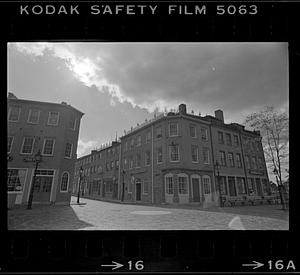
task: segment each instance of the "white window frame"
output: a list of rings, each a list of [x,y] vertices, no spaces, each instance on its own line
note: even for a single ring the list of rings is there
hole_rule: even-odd
[[[199,147],[197,145],[193,145],[192,143],[191,148],[191,155],[192,163],[199,163]],[[194,160],[193,159],[193,147],[196,148],[196,161]]]
[[[157,159],[157,164],[162,164],[163,163],[163,151],[162,147],[160,147],[156,149]],[[161,154],[162,160],[160,163],[159,160],[159,153],[158,155],[159,149],[161,149]]]
[[[181,173],[177,174],[178,192],[178,195],[181,196],[188,196],[189,194],[189,179],[187,174],[183,173]],[[179,182],[179,178],[185,178],[186,180],[186,191],[188,192],[184,193],[180,193]]]
[[[210,164],[210,152],[209,148],[203,148],[203,163],[206,164]],[[204,153],[207,152],[207,160],[208,158],[207,163],[204,158]]]
[[[22,193],[24,192],[24,188],[27,180],[28,168],[22,168],[8,167],[7,170],[26,170],[24,178],[24,182],[22,188],[22,190],[18,191],[6,191],[9,193]],[[7,187],[8,180],[8,176],[7,179],[6,185]]]
[[[210,194],[212,193],[211,184],[211,180],[210,176],[206,175],[205,174],[202,178],[203,186],[203,194],[206,195]],[[208,180],[209,186],[210,190],[209,191],[211,192],[207,193],[206,194],[205,186],[206,182],[204,181]]]
[[[178,122],[171,122],[168,124],[169,128],[168,126],[169,130],[169,137],[175,137],[179,136],[179,133]],[[176,125],[176,134],[171,135],[171,125],[175,125],[174,124]]]
[[[11,122],[18,122],[20,118],[21,108],[22,107],[14,106],[10,106],[8,114],[8,121]],[[19,109],[18,116],[17,120],[11,120],[10,117],[11,112],[12,108],[18,108]]]
[[[136,139],[136,147],[140,147],[142,144],[142,136],[140,135],[138,135]]]
[[[73,144],[69,142],[67,142],[65,146],[64,158],[71,159],[72,158],[73,148]],[[71,144],[70,156],[66,156],[66,153],[65,155],[66,152],[66,148],[67,150],[66,146],[67,148],[67,144]]]
[[[68,128],[72,130],[75,131],[77,123],[77,120],[75,116],[74,117],[74,124],[73,128],[71,127]]]
[[[236,153],[236,158],[237,162],[236,160],[237,164],[237,168],[242,168],[242,163],[241,154],[240,153]]]
[[[41,111],[36,109],[30,109],[29,112],[28,116],[27,123],[36,125],[39,124],[40,114]],[[34,122],[30,121],[30,118],[33,110],[36,111],[38,111],[38,117],[37,122]]]
[[[35,137],[31,137],[27,136],[27,137],[26,136],[22,138],[24,139],[23,140],[20,153],[22,155],[32,155],[34,147],[35,141]],[[23,149],[25,141],[26,138],[32,138],[33,140],[31,151],[30,153],[23,153]]]
[[[208,139],[208,132],[207,128],[203,127],[201,127],[200,130],[201,140],[207,141]],[[205,132],[205,138],[203,138],[202,133],[203,129]]]
[[[68,171],[64,171],[62,174],[60,184],[60,192],[63,193],[67,193],[68,192],[70,177],[70,175]],[[66,190],[63,190],[61,189],[62,185],[62,181],[64,174],[67,174],[68,175],[67,186]]]
[[[232,152],[228,152],[228,163],[230,168],[235,167],[234,153]],[[230,158],[231,155],[232,158]],[[232,160],[232,164],[231,162]]]
[[[151,141],[151,131],[147,131],[146,134],[146,143],[150,143]],[[150,133],[150,137],[149,135]],[[149,138],[149,139],[148,140],[148,138]]]
[[[148,195],[149,193],[149,189],[150,183],[149,185],[150,181],[146,179],[144,179],[142,183],[143,185],[143,193],[144,195]],[[146,193],[145,190],[145,181],[147,184],[147,189],[148,189]]]
[[[197,138],[197,129],[196,125],[192,124],[190,124],[189,127],[190,132],[190,136],[195,139]],[[191,128],[194,128],[195,134],[195,135],[194,137],[191,133]]]
[[[132,194],[133,192],[133,187],[135,180],[133,176],[132,176],[128,182],[128,188],[127,192],[128,194]]]
[[[166,174],[164,178],[165,178],[165,194],[168,196],[173,196],[174,194],[174,184],[175,186],[174,181],[174,175],[170,173],[169,173],[167,174]],[[166,191],[170,189],[167,188],[167,179],[170,178],[172,179],[172,193],[169,193]]]
[[[9,150],[10,151],[7,151],[8,154],[12,152],[11,151],[13,146],[14,138],[14,136],[8,136],[8,138],[12,138],[11,144]],[[8,140],[7,141],[8,143]]]
[[[50,111],[49,110],[48,115],[47,125],[53,126],[57,126],[59,122],[60,114],[60,112],[56,111]],[[58,113],[58,116],[56,124],[50,124],[49,121],[50,117],[50,113]]]
[[[169,145],[169,161],[175,163],[180,162],[180,153],[179,146],[177,143],[176,145]],[[178,149],[178,160],[172,160],[171,155],[171,148],[174,146],[176,146]]]
[[[42,154],[44,156],[53,156],[54,154],[55,143],[56,139],[54,138],[45,138],[44,141],[43,145]],[[53,144],[52,150],[52,154],[44,154],[45,144],[46,144],[46,140],[53,140],[54,141]]]

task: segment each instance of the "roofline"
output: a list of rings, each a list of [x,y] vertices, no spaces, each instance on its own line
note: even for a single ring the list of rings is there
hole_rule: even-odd
[[[52,105],[64,107],[71,109],[81,114],[82,117],[85,114],[74,107],[68,104],[56,103],[51,102],[47,102],[31,100],[10,98],[7,98],[7,102],[25,103],[41,104],[46,105]]]

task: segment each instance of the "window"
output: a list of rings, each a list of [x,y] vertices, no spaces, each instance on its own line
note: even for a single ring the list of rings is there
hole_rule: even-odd
[[[8,120],[12,122],[17,122],[19,120],[20,112],[21,109],[18,107],[12,106],[14,107],[10,107],[9,113]]]
[[[76,120],[75,116],[72,115],[70,118],[68,127],[73,130],[75,130],[76,126]]]
[[[70,143],[66,143],[65,152],[65,157],[67,158],[71,158],[72,156],[72,144]]]
[[[111,169],[115,168],[114,167],[114,161],[111,161]]]
[[[252,159],[252,165],[253,169],[257,169],[257,161],[256,157],[253,156]]]
[[[149,180],[145,179],[144,178],[143,185],[143,194],[148,194],[149,192]]]
[[[41,169],[36,171],[36,180],[34,186],[34,192],[38,192],[42,193],[46,192],[47,193],[51,191],[52,184],[54,176],[54,171],[52,170]]]
[[[201,139],[207,141],[208,139],[208,133],[206,128],[201,128]]]
[[[218,141],[220,144],[224,144],[224,139],[223,132],[218,131]]]
[[[233,136],[234,140],[234,146],[239,146],[239,140],[238,135],[235,135]]]
[[[263,159],[260,157],[258,157],[258,167],[259,169],[263,169]]]
[[[157,164],[162,163],[163,162],[163,158],[162,147],[158,147],[160,148],[157,148]]]
[[[49,111],[48,121],[48,125],[52,125],[54,126],[58,125],[59,116],[59,112],[51,111],[50,113]]]
[[[141,135],[137,136],[137,142],[136,146],[139,147],[137,146],[141,146]]]
[[[136,167],[141,167],[141,156],[142,155],[138,154],[136,156]]]
[[[173,176],[169,175],[171,176],[166,176],[165,179],[166,194],[170,195],[174,194],[174,185]]]
[[[151,160],[150,151],[147,151],[145,154],[145,165],[148,166],[150,165]]]
[[[40,111],[35,109],[31,109],[29,110],[28,123],[36,124],[40,123],[39,122]]]
[[[226,177],[224,176],[219,176],[218,179],[220,191],[222,195],[227,195],[227,190]]]
[[[188,187],[187,180],[187,176],[178,176],[178,190],[179,194],[188,194]]]
[[[234,156],[232,152],[229,152],[228,154],[228,158],[230,167],[234,167],[235,166],[234,163]]]
[[[210,184],[210,177],[208,176],[203,176],[203,182],[204,194],[209,194],[211,193]]]
[[[234,196],[238,195],[236,193],[235,178],[233,177],[228,177],[229,192],[230,196]]]
[[[124,169],[125,169],[129,168],[127,166],[127,159],[125,157],[124,162]]]
[[[134,146],[134,138],[132,138],[130,144],[130,145],[131,150]]]
[[[196,126],[194,125],[190,125],[190,135],[192,138],[196,138],[197,137],[196,130]]]
[[[169,126],[169,135],[170,137],[174,136],[178,136],[178,123],[170,123]]]
[[[237,184],[238,194],[246,194],[245,178],[237,177]]]
[[[129,169],[133,169],[134,165],[134,161],[133,157],[130,157]]]
[[[132,176],[130,181],[128,181],[128,193],[132,193],[132,189],[134,181],[134,176],[133,178]]]
[[[155,129],[155,135],[156,139],[158,139],[162,137],[162,127],[160,126],[156,128]]]
[[[12,148],[13,140],[14,137],[12,136],[8,136],[7,143],[7,153],[10,153]]]
[[[150,143],[151,139],[151,131],[148,131],[146,134],[146,143]]]
[[[126,140],[125,145],[124,151],[126,152],[128,149],[128,144]]]
[[[115,164],[117,170],[119,167],[119,160],[116,160],[116,166]]]
[[[198,146],[194,145],[191,145],[191,150],[192,162],[198,162]]]
[[[45,139],[44,142],[43,151],[43,155],[53,156],[51,155],[53,155],[54,145],[54,141],[55,143],[54,139]]]
[[[99,165],[98,168],[98,173],[102,173],[103,170],[101,165]]]
[[[246,168],[249,169],[251,168],[250,163],[250,157],[248,156],[245,157]]]
[[[113,189],[113,182],[109,181],[107,182],[105,182],[105,192],[108,193],[112,193]]]
[[[210,163],[209,152],[209,148],[203,148],[203,160],[204,164],[209,164]]]
[[[226,159],[225,152],[224,151],[220,151],[220,165],[222,166],[226,166]]]
[[[236,155],[237,167],[239,168],[243,167],[242,166],[241,156],[240,153],[237,153]]]
[[[61,179],[60,191],[63,192],[67,192],[68,190],[69,176],[68,172],[64,172]]]
[[[8,168],[7,171],[8,175],[7,180],[7,191],[23,191],[23,187],[26,179],[26,175],[27,169],[18,169]]]
[[[169,146],[170,161],[173,162],[178,162],[179,160],[179,146],[177,145],[173,145]]]
[[[226,134],[226,143],[228,146],[232,146],[231,134],[227,133]]]
[[[34,139],[33,137],[24,137],[23,142],[21,153],[24,154],[30,154],[28,155],[32,154],[33,149]]]
[[[256,194],[255,183],[254,178],[248,178],[248,183],[249,195],[254,195]]]

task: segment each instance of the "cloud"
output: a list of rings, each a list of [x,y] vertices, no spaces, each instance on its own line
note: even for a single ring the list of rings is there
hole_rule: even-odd
[[[150,113],[157,109],[161,111],[165,108],[173,108],[183,102],[188,104],[194,111],[204,113],[219,108],[232,111],[237,114],[246,109],[250,109],[254,106],[260,107],[269,102],[278,107],[287,96],[287,43],[281,43],[16,43],[17,50],[35,56],[51,55],[64,60],[65,64],[77,79],[89,87],[95,86],[100,92],[109,94],[112,98],[111,106],[117,101],[121,103],[128,102],[134,107],[146,108]]]
[[[78,158],[84,155],[85,155],[89,154],[92,149],[96,148],[97,142],[98,141],[88,140],[90,141],[85,141],[81,139],[78,142],[77,152],[77,156]]]

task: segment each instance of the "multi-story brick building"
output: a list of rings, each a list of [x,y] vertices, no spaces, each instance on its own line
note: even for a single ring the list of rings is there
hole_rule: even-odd
[[[7,181],[9,194],[17,194],[16,203],[19,204],[28,202],[35,169],[34,156],[40,151],[42,157],[42,161],[38,166],[34,188],[33,203],[49,203],[68,204],[70,201],[74,172],[79,131],[81,118],[84,114],[64,102],[60,104],[19,99],[10,92],[8,98],[8,145],[7,149],[8,157],[8,176]]]
[[[244,126],[234,123],[228,124],[224,123],[223,112],[219,110],[215,112],[215,116],[201,116],[186,113],[186,104],[181,104],[178,111],[161,115],[134,128],[127,132],[113,145],[101,150],[95,150],[90,154],[81,158],[77,161],[75,182],[79,182],[80,167],[84,170],[85,181],[90,182],[87,186],[92,187],[91,181],[100,176],[112,180],[116,189],[110,197],[112,199],[133,202],[140,202],[157,204],[162,203],[194,203],[206,206],[218,204],[222,195],[223,199],[235,197],[263,196],[270,194],[269,182],[261,142],[260,132],[246,130]],[[90,178],[86,170],[98,164],[91,158],[95,155],[103,154],[114,147],[119,152],[114,155],[114,161],[119,163],[113,175],[105,171],[98,172]],[[99,185],[94,190],[98,197],[103,197]],[[90,196],[95,197],[92,192],[86,190]]]

